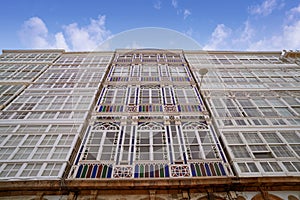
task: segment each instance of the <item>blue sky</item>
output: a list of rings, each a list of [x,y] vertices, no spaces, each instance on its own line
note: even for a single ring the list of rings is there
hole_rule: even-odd
[[[296,0],[172,0],[111,0],[107,1],[101,0],[70,1],[62,0],[43,1],[39,0],[10,0],[1,2],[0,13],[0,49],[64,48],[71,51],[94,50],[107,39],[126,31],[133,29],[147,27],[158,27],[175,31],[196,41],[201,49],[214,50],[265,50],[300,49],[300,1]],[[126,47],[143,47],[142,41],[129,41]],[[166,44],[160,48],[168,48]],[[149,40],[154,40],[149,34]]]

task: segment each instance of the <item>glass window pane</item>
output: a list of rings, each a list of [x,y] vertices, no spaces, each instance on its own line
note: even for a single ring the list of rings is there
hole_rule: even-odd
[[[280,133],[288,143],[300,143],[300,138],[295,131],[280,131]]]
[[[276,133],[261,133],[265,140],[269,143],[282,143],[281,139],[280,139]]]
[[[250,155],[247,150],[245,146],[232,146],[230,147],[235,158],[250,158]]]
[[[245,163],[238,163],[239,169],[240,167],[241,172],[249,172],[249,170],[246,165]]]
[[[248,166],[251,172],[259,172],[259,171],[256,165],[254,164],[256,163],[247,163]]]
[[[254,133],[243,133],[243,135],[248,143],[263,143],[262,139],[259,137],[257,133],[253,132]]]
[[[226,139],[229,144],[242,144],[243,142],[238,133],[223,133],[223,135],[224,135]]]
[[[271,148],[274,153],[277,157],[293,157],[293,155],[287,147],[288,146],[281,145],[277,145],[275,146],[271,146]]]

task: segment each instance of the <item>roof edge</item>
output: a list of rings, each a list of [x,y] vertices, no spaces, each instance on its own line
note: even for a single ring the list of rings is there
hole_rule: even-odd
[[[49,52],[53,53],[55,52],[59,53],[63,53],[66,51],[63,49],[18,49],[14,50],[8,49],[4,49],[3,48],[2,53],[34,53]]]

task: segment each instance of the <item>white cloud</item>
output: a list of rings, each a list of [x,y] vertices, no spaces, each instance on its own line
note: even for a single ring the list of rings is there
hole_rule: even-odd
[[[281,24],[278,24],[277,30],[270,33],[263,38],[259,38],[258,39],[259,35],[255,35],[261,30],[255,28],[255,27],[250,20],[245,21],[243,26],[236,29],[232,29],[222,24],[217,25],[217,26],[213,32],[209,41],[203,48],[204,49],[214,50],[229,49],[257,51],[257,50],[274,51],[278,51],[284,49],[290,49],[294,50],[300,48],[300,4],[286,12],[283,18],[285,18]]]
[[[292,21],[296,19],[296,18],[300,16],[300,3],[298,6],[291,9],[288,13],[288,21]]]
[[[55,38],[56,44],[55,42],[55,47],[61,49],[69,50],[69,48],[64,37],[63,33],[62,32],[58,32],[60,33],[55,34]]]
[[[154,3],[153,7],[158,10],[162,9],[161,8],[161,3],[162,5],[161,1],[158,1]]]
[[[49,44],[47,40],[48,34],[48,30],[45,24],[40,18],[36,17],[32,17],[23,23],[21,30],[19,32],[19,36],[22,43],[26,46],[30,48],[49,48]]]
[[[277,34],[274,34],[268,37],[269,38],[264,38],[255,42],[254,42],[250,45],[249,46],[249,50],[271,50],[292,49],[299,49],[300,45],[300,3],[298,6],[293,8],[289,11],[286,13],[286,17],[288,20],[283,24],[279,27],[282,27]]]
[[[178,3],[177,0],[172,0],[172,5],[175,9],[176,8],[178,7]]]
[[[185,8],[186,9],[179,8],[178,5],[178,0],[172,0],[172,5],[176,11],[177,15],[179,15],[183,14],[183,18],[184,20],[189,16],[192,14],[190,10]]]
[[[190,28],[188,30],[184,32],[184,34],[190,37],[192,36],[194,31],[192,30],[194,29]]]
[[[236,37],[232,38],[232,48],[241,48],[246,47],[246,48],[250,45],[253,38],[255,34],[255,29],[250,25],[250,21],[248,19],[244,24],[240,31],[239,29],[232,31],[235,32]]]
[[[245,25],[243,32],[242,32],[240,40],[243,41],[249,41],[251,40],[253,36],[255,31],[251,26],[249,21],[247,21],[244,23]]]
[[[265,50],[281,50],[282,48],[281,43],[282,45],[282,37],[278,36],[270,36],[270,37],[259,40],[251,43],[247,49],[248,50],[252,51]]]
[[[98,19],[94,20],[95,19],[91,19],[89,25],[84,27],[79,27],[77,23],[73,23],[68,25],[64,27],[64,30],[68,39],[70,42],[73,50],[79,51],[86,50],[93,50],[97,48],[104,40],[110,36],[110,31],[107,30],[105,26],[105,16],[98,16]]]
[[[234,49],[238,50],[259,51],[257,50],[268,51],[278,51],[284,49],[293,49],[291,50],[299,49],[300,45],[300,19],[286,25],[282,25],[282,29],[279,29],[279,32],[275,34],[271,34],[263,38],[257,39],[255,37],[255,29],[251,26],[249,21],[245,21],[243,31],[237,30],[233,30],[223,24],[218,24],[213,32],[209,41],[203,48],[205,50],[234,50]]]
[[[262,4],[253,6],[249,8],[250,13],[256,15],[254,14],[266,16],[272,13],[274,9],[279,8],[283,6],[283,3],[278,3],[277,0],[264,0],[264,2]]]
[[[256,42],[254,42],[250,45],[248,50],[276,50],[289,49],[296,50],[294,49],[299,49],[300,45],[300,20],[299,20],[294,23],[293,24],[284,26],[282,32],[279,34],[271,36],[267,38],[262,39]]]
[[[69,50],[69,48],[67,44],[64,36],[62,32],[57,33],[54,35],[52,35],[48,33],[48,29],[46,25],[43,21],[43,20],[37,17],[32,17],[24,22],[19,33],[19,37],[23,45],[28,48],[41,49],[53,49],[51,48]]]
[[[208,50],[215,50],[223,48],[227,44],[226,40],[230,35],[232,31],[229,27],[227,27],[223,24],[218,24],[211,36],[210,40],[209,40],[208,44],[206,44],[203,48],[203,49]]]
[[[76,23],[69,24],[63,27],[63,32],[59,32],[54,34],[49,34],[47,27],[43,20],[37,17],[33,17],[28,20],[24,22],[19,32],[19,36],[21,41],[26,48],[42,48],[46,49],[51,48],[62,48],[66,50],[80,51],[89,50],[94,50],[110,36],[110,31],[107,30],[105,26],[105,16],[99,15],[97,19],[90,19],[90,23],[86,26],[81,27]]]
[[[186,19],[190,14],[191,16],[191,12],[187,9],[185,9],[183,15],[184,15],[184,19]]]
[[[300,20],[298,20],[298,21],[291,25],[288,25],[284,27],[284,37],[290,49],[299,49],[300,47]]]

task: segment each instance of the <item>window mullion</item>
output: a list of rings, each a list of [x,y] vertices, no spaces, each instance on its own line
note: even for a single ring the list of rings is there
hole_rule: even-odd
[[[148,95],[149,100],[149,104],[152,104],[152,89],[150,88],[148,89],[149,93],[149,97]]]
[[[205,158],[205,154],[202,146],[201,140],[199,135],[199,131],[197,130],[195,130],[195,134],[199,145],[200,155],[201,155],[201,159],[204,158]]]
[[[149,160],[153,161],[154,158],[153,153],[154,155],[153,146],[153,131],[149,131],[149,153],[150,159]]]
[[[101,156],[102,153],[103,155],[103,149],[104,143],[106,136],[107,131],[103,131],[100,143],[100,147],[98,151],[97,158],[97,160],[100,160]],[[97,134],[97,132],[92,133],[95,134]]]

